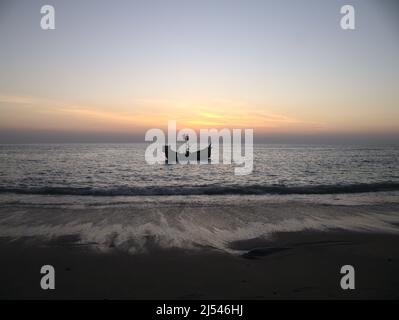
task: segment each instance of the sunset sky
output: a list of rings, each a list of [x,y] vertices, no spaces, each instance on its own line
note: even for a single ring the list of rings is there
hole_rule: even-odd
[[[305,0],[301,1],[275,0],[208,0],[74,1],[42,1],[0,0],[0,143],[62,141],[144,141],[144,132],[150,128],[165,128],[168,120],[176,120],[179,127],[199,128],[254,128],[256,137],[268,138],[309,136],[316,137],[386,137],[389,141],[399,137],[399,6],[395,0]],[[356,9],[356,31],[345,31],[340,28],[340,6],[351,3]],[[40,7],[45,4],[54,5],[56,12],[56,29],[45,31],[40,28]]]

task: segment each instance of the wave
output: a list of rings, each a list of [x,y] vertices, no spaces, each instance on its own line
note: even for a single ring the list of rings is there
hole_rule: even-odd
[[[368,183],[348,184],[326,185],[284,186],[286,185],[224,185],[220,186],[216,185],[178,186],[143,186],[98,188],[80,187],[31,187],[23,188],[13,187],[9,188],[5,187],[0,187],[0,193],[5,193],[41,195],[65,195],[88,196],[162,196],[195,195],[265,195],[269,194],[274,195],[288,195],[292,194],[305,195],[342,194],[393,191],[399,191],[399,183],[391,182],[382,182],[380,183]]]

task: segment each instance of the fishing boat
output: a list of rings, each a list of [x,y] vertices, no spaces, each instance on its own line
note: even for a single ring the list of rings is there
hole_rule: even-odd
[[[185,138],[186,144],[186,149],[185,153],[180,153],[171,149],[170,145],[165,145],[163,149],[167,163],[177,163],[182,161],[197,162],[209,162],[211,155],[211,143],[209,143],[207,147],[203,149],[195,151],[190,151],[189,138],[186,134]]]

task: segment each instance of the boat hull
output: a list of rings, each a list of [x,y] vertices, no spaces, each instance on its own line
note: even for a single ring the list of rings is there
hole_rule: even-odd
[[[183,163],[181,162],[187,163],[185,162],[194,163],[201,162],[208,163],[211,157],[211,144],[209,144],[208,147],[194,152],[179,153],[171,149],[168,145],[164,146],[164,152],[167,164],[168,163]]]

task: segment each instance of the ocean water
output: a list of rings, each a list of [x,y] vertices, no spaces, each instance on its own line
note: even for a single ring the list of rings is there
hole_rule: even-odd
[[[398,232],[399,218],[399,147],[345,146],[254,145],[254,168],[252,174],[245,176],[234,176],[234,165],[220,164],[182,165],[148,165],[144,160],[145,144],[51,144],[47,145],[0,145],[0,237],[51,239],[70,235],[74,241],[104,250],[116,247],[125,249],[133,253],[144,251],[155,245],[167,248],[175,247],[187,249],[206,248],[235,252],[234,241],[271,237],[275,232],[340,229],[368,232]]]
[[[64,145],[0,145],[0,193],[72,195],[116,196],[167,195],[210,195],[233,194],[322,194],[372,192],[399,190],[399,148],[357,147],[335,147],[254,145],[254,169],[252,174],[244,176],[234,176],[234,165],[212,164],[190,165],[149,165],[144,161],[145,144],[66,144]]]

